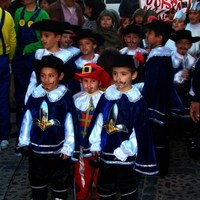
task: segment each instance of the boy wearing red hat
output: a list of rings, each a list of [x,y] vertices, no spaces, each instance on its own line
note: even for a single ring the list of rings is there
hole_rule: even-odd
[[[81,52],[81,55],[75,59],[72,59],[69,64],[72,67],[77,71],[75,72],[81,72],[83,66],[87,63],[97,63],[97,59],[99,58],[99,54],[97,52],[96,54],[96,49],[104,40],[103,36],[99,35],[100,34],[95,33],[91,30],[87,29],[81,29],[75,37],[73,37],[73,41],[76,43],[79,48]],[[80,84],[75,81],[71,81],[69,84],[71,89],[72,94],[75,94],[81,90]]]
[[[111,79],[108,73],[104,69],[97,65],[93,63],[86,63],[82,68],[82,73],[75,73],[75,79],[80,81],[82,85],[83,91],[78,93],[73,96],[74,100],[75,106],[77,110],[79,122],[79,128],[80,148],[80,152],[75,152],[76,153],[80,153],[79,161],[75,163],[75,178],[77,190],[76,193],[76,200],[87,199],[91,199],[92,191],[92,187],[93,181],[96,186],[97,179],[98,169],[91,165],[91,161],[95,159],[94,158],[88,148],[85,148],[85,139],[89,125],[96,107],[101,96],[103,92],[99,88],[101,87],[106,88],[111,84]]]
[[[138,88],[131,83],[137,76],[135,65],[132,56],[119,54],[121,55],[113,55],[112,74],[114,84],[108,87],[101,97],[99,101],[89,128],[88,130],[89,142],[88,146],[94,155],[100,156],[100,161],[97,187],[100,200],[107,199],[112,200],[116,199],[116,194],[119,190],[122,199],[136,199],[137,189],[137,179],[135,171],[143,174],[150,175],[158,174],[155,158],[152,134],[149,125],[148,112],[146,103]]]

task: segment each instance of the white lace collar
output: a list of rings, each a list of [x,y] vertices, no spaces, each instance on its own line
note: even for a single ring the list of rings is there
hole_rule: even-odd
[[[49,55],[53,55],[59,58],[64,62],[62,63],[66,63],[69,59],[73,57],[73,55],[69,50],[60,48],[58,51],[53,53],[49,51],[46,49],[38,49],[35,54],[35,58],[41,60],[43,56]]]
[[[76,108],[82,111],[86,111],[89,107],[91,99],[93,105],[95,109],[100,98],[103,93],[102,91],[98,90],[98,91],[92,94],[89,94],[83,91],[82,91],[78,93],[73,96],[75,107],[76,105]]]
[[[55,89],[49,92],[47,92],[47,91],[43,89],[42,84],[41,84],[35,88],[32,94],[33,97],[36,98],[44,97],[46,94],[50,102],[54,102],[58,101],[64,96],[68,89],[63,85],[60,85]]]
[[[158,56],[162,57],[165,56],[171,56],[172,54],[172,52],[168,47],[162,46],[158,47],[156,47],[151,50],[147,59],[147,60],[151,58],[151,57]]]
[[[97,63],[97,59],[99,58],[99,54],[96,54],[95,52],[94,57],[94,58],[90,60],[86,60],[82,58],[82,56],[79,57],[75,62],[76,65],[78,69],[82,69],[83,66],[87,63]]]
[[[142,96],[140,92],[136,86],[134,85],[131,86],[133,87],[129,90],[125,92],[121,92],[117,90],[115,85],[111,85],[110,88],[109,86],[105,92],[105,98],[109,100],[115,100],[120,99],[123,94],[125,94],[128,98],[130,102],[135,102],[139,100],[139,99],[143,97]]]

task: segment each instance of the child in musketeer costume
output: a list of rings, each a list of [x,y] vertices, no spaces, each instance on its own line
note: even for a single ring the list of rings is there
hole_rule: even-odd
[[[63,61],[65,65],[64,67],[67,67],[66,64],[73,56],[71,52],[66,49],[60,48],[60,45],[61,37],[64,31],[64,23],[62,22],[52,20],[48,19],[44,19],[44,20],[39,21],[32,24],[30,28],[34,30],[39,30],[41,33],[41,41],[43,45],[44,48],[37,49],[35,53],[35,59],[41,60],[40,59],[44,56],[49,55],[53,55],[59,58]],[[31,75],[25,98],[25,104],[27,100],[33,89],[36,87],[39,80],[38,75],[35,70],[34,70]],[[70,24],[67,25],[70,27]]]
[[[77,72],[81,72],[83,66],[87,63],[96,63],[98,58],[99,58],[99,54],[97,53],[95,53],[98,46],[103,43],[104,39],[103,36],[99,35],[100,34],[95,33],[91,30],[87,29],[83,29],[78,32],[78,33],[73,39],[74,42],[77,43],[79,50],[80,48],[81,54],[78,58],[77,56],[75,61],[73,58],[69,63],[69,66],[73,67],[76,71]],[[71,85],[69,82],[69,87],[72,88],[71,91],[72,94],[76,94],[77,92],[81,91],[80,83],[78,81],[78,84],[75,80],[71,82]]]
[[[169,122],[169,117],[172,111],[175,112],[180,112],[184,110],[184,108],[175,90],[173,80],[173,71],[172,60],[171,58],[172,54],[170,49],[164,46],[166,42],[169,38],[172,31],[171,25],[169,23],[157,20],[153,20],[152,22],[145,25],[146,30],[146,37],[147,41],[152,47],[152,48],[147,58],[145,65],[144,85],[142,93],[147,103],[149,112],[149,116],[151,121],[151,126],[153,131],[156,151],[156,158],[158,163],[159,173],[160,176],[165,176],[168,174],[169,160],[169,132],[168,128]]]
[[[82,68],[82,73],[75,73],[75,79],[80,80],[83,90],[73,96],[76,109],[77,109],[79,124],[80,151],[79,162],[75,162],[75,178],[77,191],[76,192],[76,199],[79,200],[84,199],[88,199],[88,200],[92,198],[92,186],[93,182],[96,186],[97,181],[98,169],[93,164],[92,166],[92,162],[95,158],[92,155],[88,148],[85,148],[85,139],[89,125],[96,107],[100,98],[103,93],[99,88],[100,87],[107,88],[111,82],[111,78],[107,72],[101,67],[93,63],[86,63]]]
[[[100,99],[91,122],[88,133],[89,137],[90,149],[94,155],[100,155],[100,162],[98,180],[97,186],[99,195],[99,199],[115,199],[118,188],[122,197],[128,199],[136,199],[137,183],[136,176],[136,172],[149,175],[153,175],[158,173],[155,158],[153,142],[151,131],[149,124],[148,109],[143,97],[137,88],[131,84],[132,82],[137,76],[135,65],[132,56],[126,55],[117,55],[113,57],[112,75],[114,83],[115,84],[108,87]]]
[[[52,199],[66,199],[67,193],[67,185],[69,176],[70,158],[75,147],[76,117],[76,110],[71,96],[68,89],[63,85],[58,83],[64,77],[63,68],[63,61],[55,56],[51,55],[43,56],[41,60],[36,60],[34,65],[38,68],[40,76],[41,84],[34,89],[27,102],[24,115],[21,126],[18,146],[22,155],[29,155],[29,179],[32,191],[33,200],[47,200],[47,189],[50,181],[52,192]],[[70,69],[65,67],[67,76],[70,74]]]

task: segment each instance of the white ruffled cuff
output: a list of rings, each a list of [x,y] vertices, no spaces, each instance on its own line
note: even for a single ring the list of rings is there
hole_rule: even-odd
[[[113,153],[115,156],[117,158],[122,161],[125,161],[126,160],[128,156],[125,154],[124,153],[121,149],[122,148],[118,148],[116,149],[115,149]]]
[[[61,148],[61,153],[67,155],[68,156],[72,156],[73,149],[69,146],[64,145],[62,149]]]
[[[93,144],[90,146],[90,150],[91,152],[96,151],[101,151],[101,149],[100,144]]]

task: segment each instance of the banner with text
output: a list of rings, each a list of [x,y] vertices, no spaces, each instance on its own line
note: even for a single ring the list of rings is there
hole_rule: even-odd
[[[179,10],[183,8],[187,8],[187,6],[191,4],[192,0],[140,0],[140,7],[145,9],[146,10],[150,9],[156,11],[161,19],[163,19],[164,15],[165,12],[173,7],[176,9],[174,10]]]

